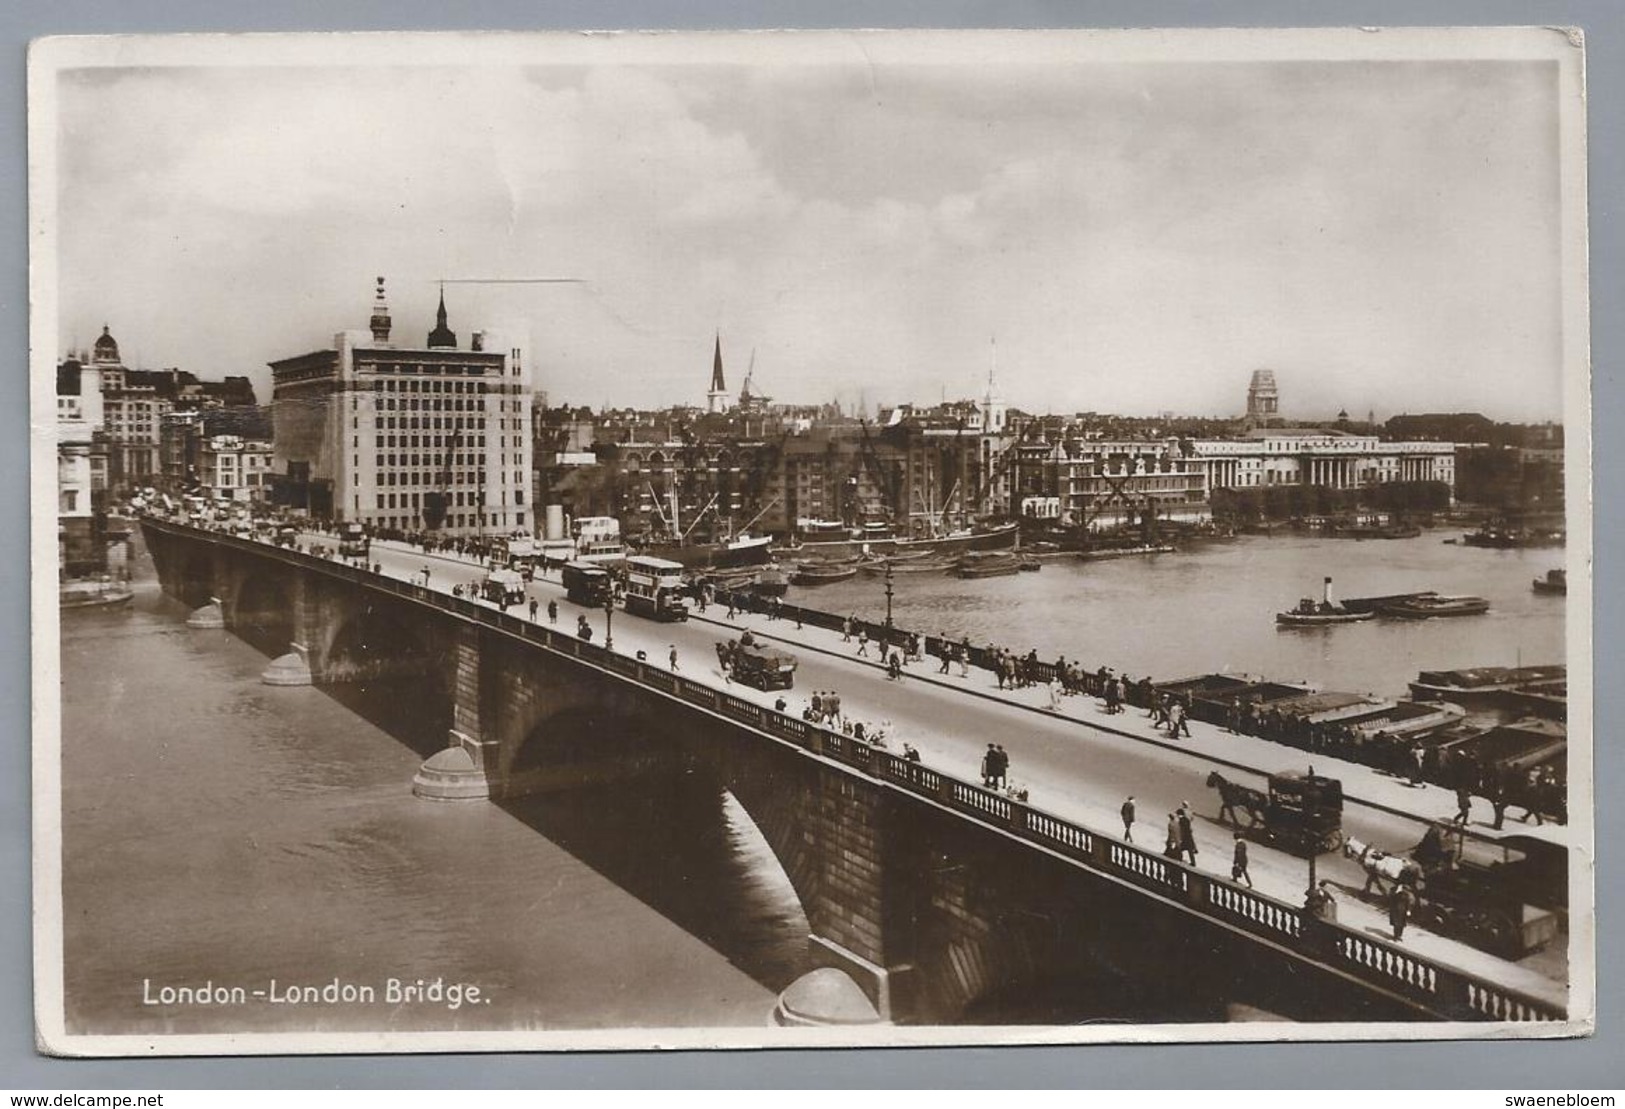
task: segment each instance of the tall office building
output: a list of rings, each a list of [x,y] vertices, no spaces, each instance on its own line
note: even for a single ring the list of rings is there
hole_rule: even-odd
[[[531,392],[521,350],[492,331],[475,331],[464,348],[448,325],[443,291],[435,325],[422,348],[391,343],[392,323],[383,278],[379,276],[368,329],[339,332],[332,347],[269,363],[273,373],[274,499],[322,519],[359,522],[378,529],[466,536],[493,536],[535,529],[535,512],[527,502],[532,467]]]

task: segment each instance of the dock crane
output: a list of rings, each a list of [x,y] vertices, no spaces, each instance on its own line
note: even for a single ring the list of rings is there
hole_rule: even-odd
[[[861,449],[860,456],[863,467],[879,487],[884,498],[886,511],[894,517],[898,514],[898,500],[897,477],[894,472],[889,475],[875,450],[869,432],[868,420],[860,420],[861,438]]]

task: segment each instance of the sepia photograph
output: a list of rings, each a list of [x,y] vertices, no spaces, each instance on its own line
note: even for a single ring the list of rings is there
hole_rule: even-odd
[[[35,993],[41,1051],[83,1056],[1587,1036],[1595,1028],[1590,453],[1584,38],[1568,28],[1477,29],[158,35],[39,39],[29,58]]]

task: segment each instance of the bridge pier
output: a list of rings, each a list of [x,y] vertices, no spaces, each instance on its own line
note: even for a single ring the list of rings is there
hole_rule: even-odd
[[[707,773],[741,804],[776,857],[807,916],[808,972],[782,993],[773,1019],[784,1026],[950,1023],[1021,1008],[1033,987],[1082,998],[1098,1014],[1184,1012],[1208,1021],[1247,1006],[1301,1020],[1396,1020],[1563,1021],[1563,999],[1529,993],[1335,923],[1306,935],[1298,907],[1183,867],[1039,808],[1029,808],[930,765],[917,766],[707,685],[490,612],[319,559],[151,519],[142,525],[166,592],[193,607],[189,627],[245,629],[291,650],[265,669],[267,684],[422,678],[439,716],[450,700],[448,746],[424,762],[412,781],[415,795],[433,800],[484,800],[656,770]]]
[[[847,973],[825,966],[800,977],[780,994],[774,1012],[774,1023],[788,1027],[846,1027],[887,1023],[861,987]]]
[[[292,687],[313,685],[313,679],[308,648],[301,643],[292,643],[288,652],[276,658],[261,675],[262,683],[273,686]]]
[[[482,697],[481,636],[478,627],[460,626],[454,632],[452,692],[453,696],[453,726],[450,731],[448,747],[426,760],[413,778],[413,793],[420,798],[448,801],[489,799],[492,794],[490,771],[496,754],[495,745],[484,738],[482,727]]]
[[[492,791],[480,744],[454,730],[450,733],[451,745],[424,761],[414,776],[412,788],[414,795],[428,800],[445,801],[481,801],[490,799]]]
[[[194,629],[222,629],[227,626],[220,598],[211,596],[210,602],[193,611],[186,620],[187,627]]]

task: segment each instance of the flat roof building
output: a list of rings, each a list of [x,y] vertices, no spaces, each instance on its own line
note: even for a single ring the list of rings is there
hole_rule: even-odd
[[[360,522],[378,531],[429,532],[459,536],[503,535],[535,529],[535,513],[527,498],[532,467],[531,392],[520,348],[492,331],[474,331],[467,347],[460,347],[447,322],[443,292],[435,327],[422,347],[394,346],[383,277],[379,277],[368,330],[338,332],[332,347],[273,362],[274,499],[323,519]]]

